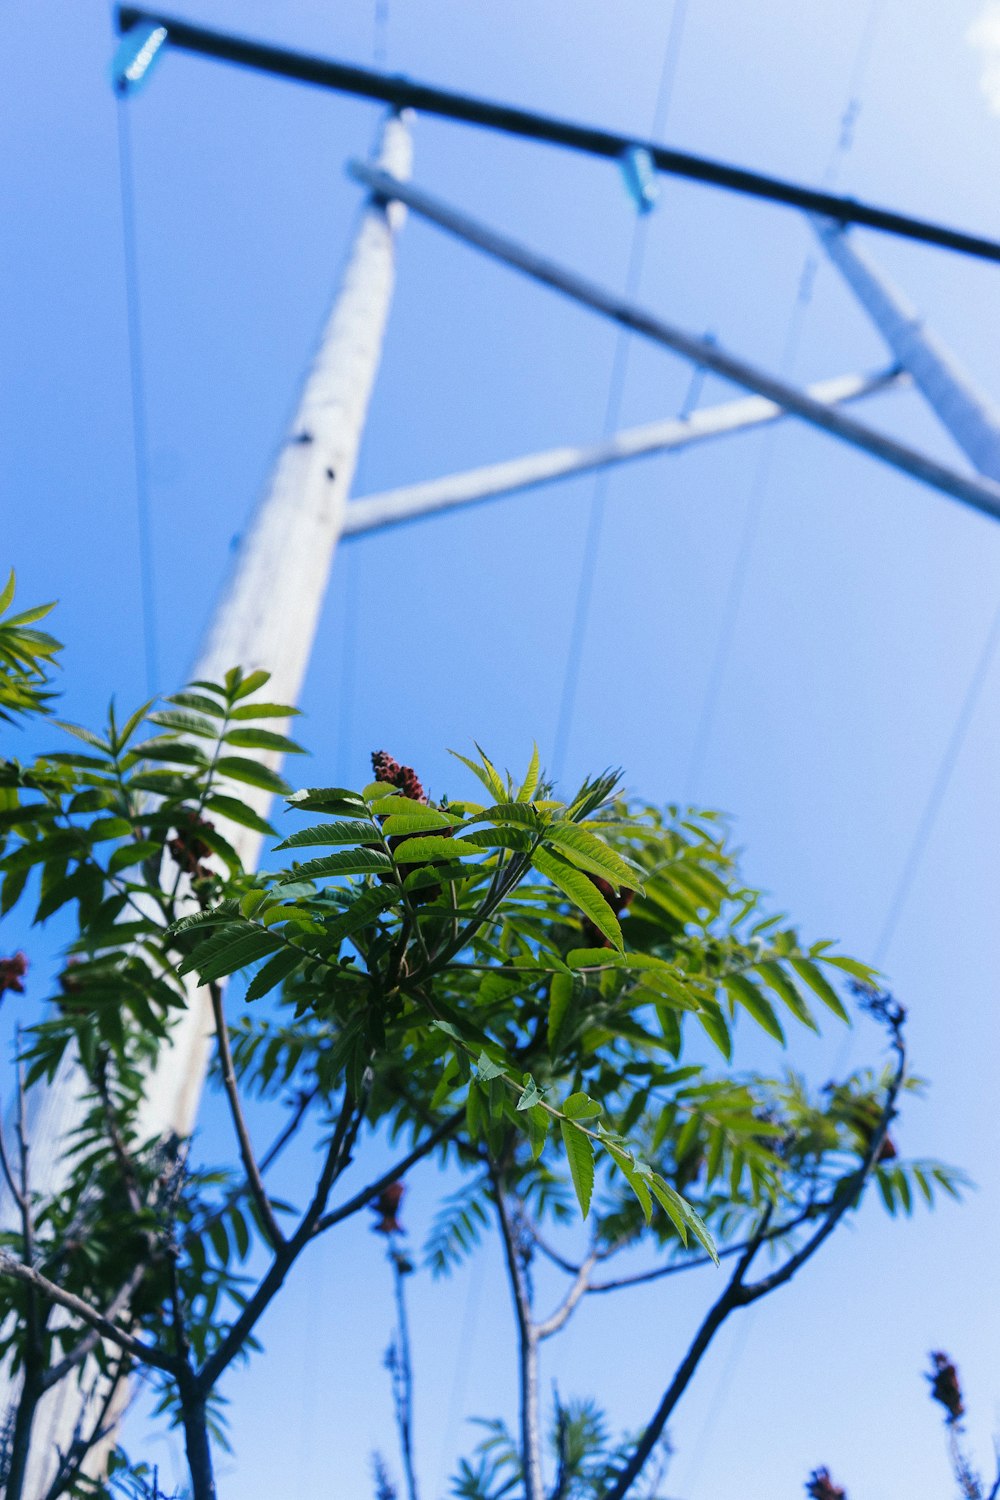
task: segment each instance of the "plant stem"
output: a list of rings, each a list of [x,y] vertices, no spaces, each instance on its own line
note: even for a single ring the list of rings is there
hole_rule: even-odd
[[[503,1242],[519,1337],[520,1430],[521,1440],[521,1455],[524,1483],[524,1500],[544,1500],[544,1486],[542,1473],[538,1378],[538,1338],[531,1314],[530,1296],[519,1254],[519,1249],[505,1198],[502,1178],[499,1169],[491,1163],[491,1176],[500,1229]]]

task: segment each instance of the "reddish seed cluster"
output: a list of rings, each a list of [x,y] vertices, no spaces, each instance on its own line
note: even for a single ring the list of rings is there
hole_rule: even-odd
[[[176,836],[168,841],[167,846],[171,855],[180,868],[193,879],[203,879],[211,876],[211,870],[201,862],[208,858],[212,852],[210,847],[198,834],[197,829],[214,830],[214,823],[199,817],[194,811],[189,811],[178,825]]]
[[[385,751],[372,752],[371,760],[376,781],[389,784],[397,788],[409,799],[425,803],[427,798],[421,783],[413,767],[402,766]]]
[[[369,1206],[380,1216],[379,1221],[373,1226],[374,1232],[388,1235],[402,1232],[402,1227],[397,1216],[400,1205],[406,1189],[402,1182],[396,1181],[387,1185]]]
[[[14,993],[24,994],[24,986],[23,982],[28,966],[28,961],[24,952],[19,951],[10,957],[0,959],[0,996],[9,990]]]
[[[616,915],[620,917],[634,900],[635,892],[625,887],[616,892],[611,883],[598,876],[589,873],[588,877],[597,888]],[[583,933],[586,945],[594,947],[612,947],[610,940],[587,918],[583,919]]]
[[[876,1164],[897,1158],[898,1152],[895,1144],[890,1135],[886,1134],[879,1148],[875,1158]]]
[[[928,1376],[931,1386],[932,1398],[942,1404],[948,1412],[947,1423],[951,1425],[957,1424],[965,1412],[962,1395],[956,1368],[946,1353],[939,1351],[933,1351],[930,1356],[933,1368]]]
[[[806,1492],[811,1500],[846,1500],[846,1493],[844,1489],[834,1483],[827,1467],[822,1467],[813,1471],[806,1485]]]

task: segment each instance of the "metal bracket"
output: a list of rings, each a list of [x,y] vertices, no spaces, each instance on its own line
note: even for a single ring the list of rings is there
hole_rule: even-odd
[[[139,22],[131,27],[123,36],[111,62],[111,78],[114,91],[120,95],[134,93],[144,84],[152,67],[168,38],[168,31],[166,26],[149,22]]]

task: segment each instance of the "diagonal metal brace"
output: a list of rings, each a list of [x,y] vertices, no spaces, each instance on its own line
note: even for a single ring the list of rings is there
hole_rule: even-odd
[[[398,180],[359,161],[348,165],[349,175],[369,188],[376,196],[405,203],[412,211],[487,254],[640,335],[783,407],[787,412],[937,490],[959,500],[995,520],[1000,519],[1000,484],[983,478],[967,477],[913,448],[825,404],[706,339],[685,332],[638,305],[602,287],[508,237],[423,190]]]
[[[670,452],[772,423],[788,416],[781,407],[760,397],[752,396],[700,409],[689,415],[625,429],[601,444],[553,449],[360,498],[347,505],[342,533],[345,538],[371,533],[458,508],[462,508],[659,453]],[[894,368],[869,375],[844,375],[807,388],[816,400],[834,404],[857,400],[885,390],[908,385],[910,377]]]

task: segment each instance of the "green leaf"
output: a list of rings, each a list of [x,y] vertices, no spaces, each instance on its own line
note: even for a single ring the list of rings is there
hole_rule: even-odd
[[[479,1076],[485,1081],[489,1081],[498,1077],[506,1077],[505,1068],[492,1060],[483,1049],[478,1057],[476,1066]]]
[[[394,850],[394,858],[398,865],[430,861],[452,860],[481,855],[482,851],[479,847],[469,844],[464,838],[453,838],[447,839],[431,835],[424,837],[417,836],[406,840]]]
[[[727,1061],[732,1061],[732,1039],[721,1007],[715,1002],[703,997],[701,1007],[697,1013],[697,1019],[710,1038],[722,1053]]]
[[[231,673],[227,675],[227,686],[233,701],[238,701],[248,696],[262,687],[270,680],[270,672],[258,669],[247,674],[234,689],[230,683]]]
[[[814,1031],[818,1030],[817,1024],[799,992],[777,962],[766,961],[757,964],[755,969],[785,1004],[795,1017]]]
[[[257,702],[250,704],[242,704],[233,708],[229,716],[233,721],[243,721],[267,718],[288,718],[301,715],[301,710],[294,706],[262,702]]]
[[[589,1120],[597,1118],[602,1112],[602,1106],[583,1092],[575,1092],[564,1101],[561,1107],[562,1112],[571,1120],[576,1122]]]
[[[218,737],[219,726],[208,719],[192,713],[165,711],[160,711],[149,715],[149,722],[169,731],[215,741]]]
[[[166,701],[179,707],[192,710],[222,719],[226,718],[226,712],[224,706],[205,695],[186,691],[169,696]]]
[[[335,787],[302,789],[288,796],[286,800],[293,809],[308,810],[324,812],[337,816],[360,817],[366,814],[363,800],[355,791]]]
[[[823,953],[822,962],[832,965],[846,972],[864,983],[872,984],[877,981],[880,971],[872,966],[842,955],[834,955]]]
[[[788,964],[810,989],[819,997],[821,1001],[841,1019],[849,1023],[849,1016],[840,998],[815,963],[803,958],[788,958]]]
[[[618,919],[592,881],[578,869],[550,851],[538,849],[533,857],[534,866],[544,875],[575,905],[580,908],[596,927],[607,936],[616,949],[623,951],[624,944]]]
[[[526,1123],[531,1144],[533,1161],[538,1161],[543,1151],[552,1117],[547,1109],[540,1105],[536,1105],[526,1112]]]
[[[770,1035],[784,1045],[785,1039],[784,1033],[771,1002],[742,974],[725,974],[722,980],[724,987],[734,1002],[741,1005],[759,1024]]]
[[[683,1243],[687,1243],[688,1233],[691,1232],[708,1253],[715,1264],[719,1265],[719,1257],[713,1240],[704,1222],[687,1201],[678,1193],[658,1174],[650,1175],[649,1184],[651,1191],[673,1222]]]
[[[393,871],[389,856],[378,850],[358,848],[307,862],[280,876],[277,882],[282,885],[303,880],[312,880],[349,874],[365,874]]]
[[[577,1199],[584,1219],[588,1215],[594,1183],[594,1164],[592,1143],[588,1137],[568,1120],[560,1120],[560,1130]]]
[[[164,847],[157,842],[143,840],[130,842],[115,850],[108,861],[108,873],[114,875],[143,861],[156,857]]]
[[[251,1002],[267,994],[297,969],[303,961],[303,955],[290,948],[276,954],[264,965],[251,981],[246,992],[246,1001]]]
[[[222,756],[215,762],[218,773],[231,779],[275,793],[284,795],[289,792],[288,783],[275,772],[256,761],[236,756]]]
[[[534,1079],[530,1074],[525,1074],[523,1091],[518,1100],[516,1106],[516,1111],[523,1111],[528,1110],[540,1103],[542,1097],[542,1093]]]
[[[601,1131],[602,1144],[621,1171],[640,1204],[647,1225],[651,1222],[652,1212],[652,1198],[643,1175],[636,1171],[636,1162],[619,1143],[610,1139],[606,1132]]]
[[[461,825],[463,820],[440,810],[415,803],[397,811],[395,810],[386,819],[383,826],[383,832],[386,837],[414,834],[427,830],[452,828]]]
[[[22,893],[30,870],[30,866],[26,865],[8,872],[3,880],[2,895],[0,899],[0,915],[6,915],[14,906]]]
[[[571,975],[556,972],[551,981],[549,995],[549,1006],[547,1028],[547,1037],[550,1054],[555,1054],[559,1036],[573,997],[573,981]]]
[[[507,790],[501,779],[487,759],[483,757],[485,763],[483,767],[458,752],[452,750],[448,752],[464,764],[482,783],[496,801],[503,801],[507,796]]]
[[[239,799],[222,794],[216,793],[208,797],[205,804],[207,809],[216,811],[233,823],[268,836],[273,836],[275,831],[270,823]]]
[[[282,946],[281,939],[273,933],[243,924],[233,924],[210,937],[182,961],[178,968],[179,975],[196,970],[203,985],[211,983],[270,955]]]
[[[577,824],[559,821],[549,824],[545,833],[546,844],[555,843],[561,850],[565,849],[574,863],[606,880],[615,887],[642,890],[642,872],[611,849],[600,839]]]
[[[375,834],[372,824],[358,820],[354,821],[340,820],[335,822],[316,825],[296,832],[277,845],[276,850],[291,848],[359,844],[372,841]]]
[[[239,747],[269,751],[274,751],[286,754],[306,754],[305,749],[283,734],[260,728],[237,728],[227,731],[224,737],[225,743]]]
[[[538,786],[540,775],[540,764],[538,746],[535,742],[525,777],[517,794],[517,801],[526,803],[531,801]]]

